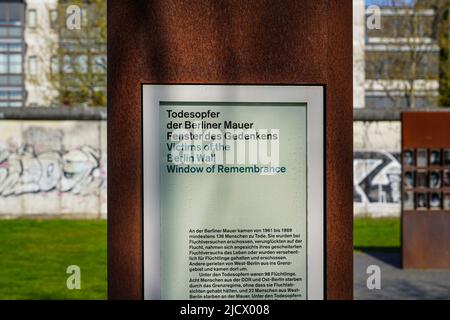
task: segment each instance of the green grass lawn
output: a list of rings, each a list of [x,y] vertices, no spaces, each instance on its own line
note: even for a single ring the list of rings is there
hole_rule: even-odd
[[[107,299],[107,263],[106,236],[106,221],[88,220],[0,220],[0,299]],[[357,218],[354,222],[354,250],[386,252],[399,251],[400,243],[400,220],[396,218],[383,219]],[[68,265],[78,265],[81,269],[81,290],[68,290],[66,286],[67,277],[66,270]]]
[[[400,249],[400,218],[379,218],[375,219],[371,218],[354,218],[354,247],[356,251],[398,252]]]
[[[61,220],[0,220],[0,299],[107,299],[107,261],[106,238],[106,221],[86,220],[75,221]],[[78,265],[81,270],[81,290],[68,290],[66,286],[67,277],[66,270],[69,265]]]

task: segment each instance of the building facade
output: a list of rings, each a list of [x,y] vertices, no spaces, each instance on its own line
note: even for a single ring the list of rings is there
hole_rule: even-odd
[[[66,21],[72,13],[69,9],[73,2],[62,0],[0,0],[0,107],[81,106],[104,106],[106,102],[106,11],[105,3],[99,6],[91,1],[76,1],[77,4],[72,14],[80,15],[81,29],[69,29],[66,25]],[[102,26],[103,30],[99,30],[98,25]]]
[[[52,64],[52,59],[59,43],[56,26],[57,12],[57,0],[27,0],[25,8],[25,36],[24,38],[27,50],[26,51],[24,64],[25,72],[25,83],[26,97],[25,106],[31,107],[44,106],[51,106],[52,102],[57,94],[55,88],[50,79]]]
[[[365,105],[365,59],[365,29],[366,25],[364,0],[353,0],[353,102],[354,108],[363,108]]]
[[[439,42],[433,28],[435,20],[435,13],[434,9],[405,7],[385,7],[378,9],[368,6],[366,10],[366,21],[375,15],[379,15],[380,24],[379,28],[366,22],[364,47],[365,56],[364,60],[365,86],[365,106],[371,108],[389,107],[402,108],[426,108],[438,106],[439,101]]]
[[[25,104],[26,96],[24,68],[24,62],[26,47],[24,39],[25,19],[25,5],[23,1],[7,0],[9,1],[0,0],[0,107],[20,107]]]

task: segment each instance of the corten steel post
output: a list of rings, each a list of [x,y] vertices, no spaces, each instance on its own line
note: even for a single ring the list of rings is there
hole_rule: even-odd
[[[325,200],[326,216],[326,297],[330,299],[351,299],[353,290],[352,235],[353,208],[352,97],[352,0],[297,0],[213,1],[203,0],[187,1],[165,0],[152,1],[122,0],[108,0],[108,275],[109,297],[113,299],[143,299],[142,240],[142,178],[140,110],[141,100],[141,83],[192,84],[320,84],[326,85],[326,144]]]
[[[433,210],[406,210],[402,204],[402,264],[405,269],[450,269],[450,209],[443,207]],[[450,150],[450,112],[439,110],[424,112],[417,111],[405,112],[402,115],[402,151],[409,150],[425,149]],[[435,171],[442,173],[450,169],[450,165],[443,163],[439,165],[433,165],[429,164],[425,167],[421,167],[416,164],[411,167],[403,165],[403,174],[407,171],[415,172],[420,171],[426,172]],[[450,188],[444,185],[442,181],[440,188],[433,188],[429,186],[425,188],[417,187],[410,189],[412,193],[424,193],[429,194],[434,192],[444,194],[450,193]],[[407,191],[402,183],[403,194]]]

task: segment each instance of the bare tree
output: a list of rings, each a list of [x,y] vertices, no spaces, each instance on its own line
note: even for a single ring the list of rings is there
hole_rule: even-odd
[[[369,37],[378,39],[375,49],[367,52],[366,63],[366,73],[373,90],[382,91],[387,96],[394,106],[399,107],[406,103],[406,107],[413,108],[417,107],[417,99],[419,95],[429,106],[437,104],[437,98],[435,94],[437,90],[436,84],[439,77],[438,67],[439,63],[438,44],[436,36],[433,32],[433,26],[436,20],[440,21],[435,9],[426,1],[390,0],[384,2],[383,8],[389,13],[383,16],[381,30],[368,30]]]
[[[433,19],[432,29],[433,35],[438,41],[440,50],[439,61],[439,83],[440,105],[450,107],[450,0],[428,0],[428,5],[436,12],[434,21]]]
[[[51,56],[43,61],[45,75],[38,80],[45,83],[53,94],[49,95],[49,104],[64,106],[106,106],[106,0],[60,0],[56,8],[48,11],[54,11],[54,16],[49,21],[52,26],[50,32],[45,28],[41,28],[40,35],[45,41],[46,56]],[[67,8],[74,5],[80,9],[80,28],[68,28],[66,20],[71,18],[71,12],[67,13]]]

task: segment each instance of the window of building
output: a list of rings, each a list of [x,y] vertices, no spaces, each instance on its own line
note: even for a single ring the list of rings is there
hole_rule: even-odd
[[[52,56],[51,59],[51,72],[52,74],[56,74],[59,73],[59,60],[57,56]]]
[[[4,74],[8,73],[8,55],[4,54],[0,54],[0,74]]]
[[[22,95],[22,91],[16,90],[18,91],[10,91],[9,94],[9,99],[14,100],[21,100],[23,98]]]
[[[93,72],[97,74],[101,74],[105,73],[106,69],[106,57],[103,55],[99,55],[94,57],[93,66]]]
[[[86,8],[81,8],[81,23],[83,27],[89,26],[88,25],[88,12]]]
[[[28,69],[29,75],[33,77],[37,75],[38,71],[38,61],[36,56],[30,56],[29,58],[28,65]]]
[[[37,13],[35,9],[29,9],[28,12],[28,27],[32,28],[36,28],[37,26]]]
[[[23,53],[24,49],[23,36],[23,28],[25,17],[25,5],[23,1],[0,1],[0,105],[6,107],[22,107],[25,97],[23,87],[24,83],[23,70]]]
[[[0,27],[0,37],[7,38],[12,38],[16,37],[17,38],[21,37],[22,33],[22,28],[20,27]]]
[[[22,4],[18,3],[10,3],[9,6],[9,24],[14,25],[22,25],[22,12],[23,8]]]
[[[4,25],[8,23],[7,6],[9,4],[4,3],[0,3],[0,25]]]
[[[0,74],[0,86],[20,86],[23,84],[22,77],[21,75],[4,75]]]
[[[20,27],[9,27],[11,28],[7,28],[9,38],[10,37],[16,37],[18,38],[22,36],[22,28]]]
[[[7,47],[7,51],[12,52],[22,52],[22,44],[18,43],[9,43]],[[0,50],[1,52],[1,48]]]
[[[0,25],[13,25],[17,26],[22,25],[22,16],[23,4],[21,3],[0,3]]]
[[[67,55],[66,54],[63,58],[63,72],[66,73],[72,73],[73,71],[72,60],[71,56]]]
[[[11,89],[1,89],[0,92],[0,107],[22,107],[24,97],[23,96],[23,90],[19,88],[13,88]]]
[[[77,72],[82,73],[82,74],[87,73],[88,69],[88,59],[86,55],[80,55],[76,57]]]
[[[0,74],[11,74],[22,73],[22,55],[20,54],[0,54]]]
[[[10,54],[9,57],[9,73],[13,74],[22,73],[22,55],[18,54]]]
[[[49,9],[49,14],[50,28],[55,29],[57,28],[58,12],[56,9],[51,9],[50,11]]]

